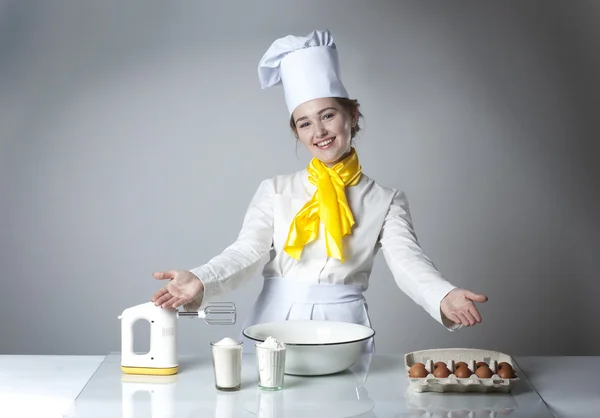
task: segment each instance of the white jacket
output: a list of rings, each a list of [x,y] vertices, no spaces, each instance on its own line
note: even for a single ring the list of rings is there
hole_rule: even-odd
[[[241,231],[236,241],[207,263],[190,271],[204,283],[204,292],[196,301],[201,309],[217,295],[222,295],[240,286],[255,274],[261,266],[264,278],[274,277],[302,281],[314,284],[325,283],[355,285],[367,290],[374,259],[380,248],[399,288],[450,331],[461,327],[441,315],[440,306],[441,300],[455,287],[445,279],[421,249],[412,225],[407,198],[403,192],[381,186],[364,174],[357,185],[346,188],[347,200],[355,220],[352,235],[345,237],[343,243],[347,261],[343,263],[327,256],[322,222],[318,239],[305,247],[300,260],[293,259],[283,251],[291,223],[297,213],[316,191],[316,187],[309,182],[307,169],[288,175],[282,175],[262,181],[247,210]]]

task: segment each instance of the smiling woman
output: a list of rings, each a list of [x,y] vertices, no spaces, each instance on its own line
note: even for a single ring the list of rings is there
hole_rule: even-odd
[[[364,115],[360,114],[358,101],[345,98],[318,98],[300,104],[294,111],[290,119],[290,125],[296,136],[307,148],[315,158],[317,158],[330,167],[350,154],[352,142],[360,128],[358,124],[358,119]]]
[[[257,324],[296,320],[321,320],[353,323],[371,327],[364,291],[368,288],[375,255],[381,249],[399,288],[448,330],[474,325],[482,320],[474,302],[485,302],[488,298],[457,287],[446,280],[420,248],[413,228],[407,199],[402,191],[380,185],[364,173],[352,141],[360,129],[358,122],[361,116],[358,101],[350,98],[339,76],[338,51],[328,30],[316,30],[304,37],[290,36],[276,40],[264,55],[259,64],[259,78],[263,88],[283,84],[292,130],[313,156],[306,169],[264,180],[260,185],[248,209],[238,239],[221,253],[202,266],[189,271],[182,270],[154,273],[157,279],[168,279],[167,286],[154,294],[152,301],[165,308],[176,308],[183,305],[186,310],[200,310],[215,297],[237,288],[262,267],[264,287],[242,329]],[[372,337],[364,342],[364,349],[373,352],[374,344]],[[251,341],[246,339],[246,349],[254,349]]]

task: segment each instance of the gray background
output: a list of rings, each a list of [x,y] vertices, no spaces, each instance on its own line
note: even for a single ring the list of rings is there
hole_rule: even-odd
[[[396,353],[438,347],[492,348],[516,355],[538,354],[589,355],[600,351],[597,259],[599,247],[598,145],[600,1],[404,2],[381,1],[217,2],[183,1],[45,1],[17,0],[0,2],[0,209],[1,253],[0,353],[10,354],[102,354],[120,350],[120,325],[117,316],[127,307],[146,302],[162,284],[151,277],[152,271],[196,268],[235,240],[247,205],[261,179],[306,167],[310,157],[288,131],[288,116],[281,88],[259,90],[256,63],[274,39],[289,34],[305,34],[316,28],[330,28],[340,51],[344,82],[352,96],[359,99],[366,118],[357,147],[365,172],[386,186],[403,189],[408,194],[417,233],[426,252],[452,283],[489,295],[489,302],[480,306],[484,323],[449,334],[398,289],[382,257],[378,256],[367,295],[380,353]],[[209,341],[239,332],[237,327],[211,327],[199,321],[179,321],[181,353],[207,352]],[[259,274],[250,284],[223,298],[235,302],[242,317],[249,309],[262,285]]]

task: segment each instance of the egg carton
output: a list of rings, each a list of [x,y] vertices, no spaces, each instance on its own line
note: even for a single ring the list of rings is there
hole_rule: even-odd
[[[405,354],[404,358],[405,364],[405,373],[409,380],[409,388],[416,392],[479,392],[486,393],[493,392],[510,393],[519,380],[518,371],[511,356],[501,352],[491,350],[460,348],[446,348],[415,351]],[[497,373],[497,367],[502,361],[510,364],[515,372],[515,378],[500,378]],[[455,363],[462,361],[466,363],[473,374],[467,378],[458,378],[454,375]],[[411,366],[418,362],[423,363],[428,373],[426,377],[421,378],[409,377],[409,371]],[[483,362],[487,363],[493,374],[490,378],[481,378],[474,374],[477,362]],[[441,361],[445,363],[451,374],[446,378],[438,378],[433,375],[434,364]]]

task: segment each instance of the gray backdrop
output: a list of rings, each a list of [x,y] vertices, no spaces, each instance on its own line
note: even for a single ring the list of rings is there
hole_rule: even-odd
[[[594,1],[471,1],[315,1],[287,2],[45,1],[0,1],[1,291],[0,353],[10,354],[102,354],[120,350],[120,313],[127,307],[146,302],[162,284],[152,277],[152,271],[196,268],[235,240],[249,200],[263,178],[304,168],[310,157],[288,130],[288,116],[281,88],[260,90],[255,66],[275,38],[329,27],[338,45],[345,83],[352,96],[359,99],[366,117],[357,147],[365,173],[387,186],[403,189],[409,198],[417,233],[423,248],[452,283],[489,295],[489,303],[479,306],[485,321],[476,327],[448,333],[398,289],[382,257],[378,256],[367,295],[380,353],[403,353],[410,350],[444,347],[492,348],[516,355],[537,354],[590,355],[600,351],[597,259],[599,247],[598,145],[600,2]],[[200,321],[179,321],[181,353],[206,353],[210,340],[238,334],[238,327],[211,327]],[[259,273],[250,284],[221,299],[234,301],[243,317],[262,287]]]

